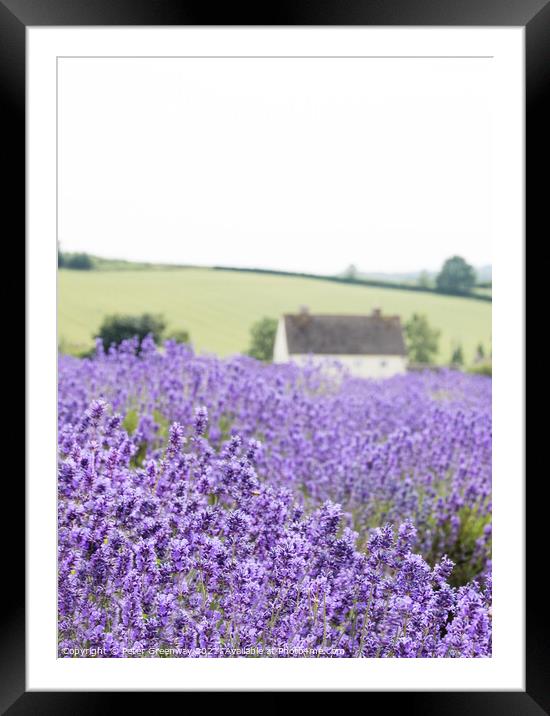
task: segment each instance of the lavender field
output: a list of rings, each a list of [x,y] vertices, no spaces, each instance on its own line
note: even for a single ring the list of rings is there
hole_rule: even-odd
[[[343,372],[326,375],[317,368],[264,364],[243,356],[226,359],[194,355],[190,347],[168,341],[161,350],[146,339],[139,354],[131,340],[89,359],[59,356],[58,596],[60,657],[383,657],[387,658],[484,657],[491,656],[491,378],[446,370],[418,372],[379,381],[351,378]]]

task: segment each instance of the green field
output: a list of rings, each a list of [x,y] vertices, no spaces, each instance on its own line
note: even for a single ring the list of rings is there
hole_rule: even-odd
[[[470,299],[394,289],[366,287],[305,278],[193,268],[167,270],[78,271],[63,269],[59,271],[58,296],[58,331],[60,348],[65,352],[78,352],[93,345],[92,337],[99,327],[105,315],[116,313],[159,313],[164,315],[170,329],[183,328],[189,331],[196,351],[217,353],[222,356],[244,351],[248,345],[250,324],[264,316],[278,317],[282,312],[295,312],[304,304],[313,312],[334,313],[367,313],[379,306],[385,314],[397,314],[406,321],[413,312],[426,313],[431,324],[441,330],[439,363],[449,362],[453,343],[462,343],[466,361],[471,363],[477,345],[482,342],[487,352],[491,339],[491,303]]]

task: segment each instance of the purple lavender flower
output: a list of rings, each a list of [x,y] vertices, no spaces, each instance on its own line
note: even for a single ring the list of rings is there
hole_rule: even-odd
[[[202,436],[204,433],[208,424],[208,409],[204,406],[199,407],[195,414],[195,436]]]
[[[359,380],[344,373],[330,379],[314,367],[265,365],[248,358],[196,357],[189,347],[167,342],[162,352],[145,340],[138,356],[132,340],[84,360],[59,357],[59,460],[58,483],[59,557],[59,652],[75,648],[93,656],[162,656],[167,648],[182,656],[313,656],[387,658],[475,658],[491,656],[491,380],[448,371],[414,373],[381,381]]]
[[[170,426],[169,437],[168,456],[175,457],[180,452],[183,445],[184,439],[184,429],[179,423],[175,422]]]

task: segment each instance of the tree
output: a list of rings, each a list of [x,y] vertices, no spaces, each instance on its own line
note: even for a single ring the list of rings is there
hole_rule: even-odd
[[[356,280],[358,276],[358,270],[356,265],[354,264],[350,264],[347,268],[344,273],[344,278],[351,281]]]
[[[476,281],[476,275],[474,269],[461,256],[453,256],[445,261],[441,271],[436,278],[436,285],[438,290],[447,293],[456,293],[461,294],[470,292],[474,286]]]
[[[65,256],[61,249],[61,246],[59,240],[57,242],[58,263],[58,268],[61,268],[65,266]]]
[[[247,352],[248,355],[257,359],[268,362],[273,359],[273,355],[275,339],[277,328],[277,320],[273,318],[265,317],[253,324],[250,332],[251,338],[250,346]]]
[[[440,331],[431,327],[429,324],[426,315],[415,314],[404,324],[404,328],[407,344],[409,357],[412,362],[419,363],[431,363],[438,351],[438,344],[440,335]]]
[[[477,347],[475,356],[474,361],[476,363],[480,363],[484,361],[485,359],[485,350],[483,344],[484,343],[479,343]]]
[[[106,349],[113,345],[119,345],[123,340],[138,337],[140,346],[142,341],[147,335],[151,334],[156,343],[159,343],[166,325],[163,318],[160,316],[145,313],[139,316],[123,315],[118,314],[107,316],[104,320],[101,326],[97,337],[101,338]]]
[[[84,253],[75,253],[77,254],[64,255],[64,264],[66,268],[74,269],[79,270],[89,270],[93,269],[93,262],[91,258],[88,254]]]
[[[464,357],[463,350],[461,344],[457,344],[453,350],[451,357],[451,365],[458,366],[462,366],[464,363]]]
[[[190,343],[190,336],[189,332],[183,329],[177,329],[170,332],[167,336],[167,338],[177,343]]]

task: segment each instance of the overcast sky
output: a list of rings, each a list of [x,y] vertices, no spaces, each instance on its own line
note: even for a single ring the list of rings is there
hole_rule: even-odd
[[[491,231],[490,62],[480,59],[60,59],[59,64],[59,241],[65,251],[85,251],[107,257],[158,262],[256,267],[336,274],[352,262],[365,272],[394,272],[438,268],[446,257],[458,253],[477,266],[491,262]]]

